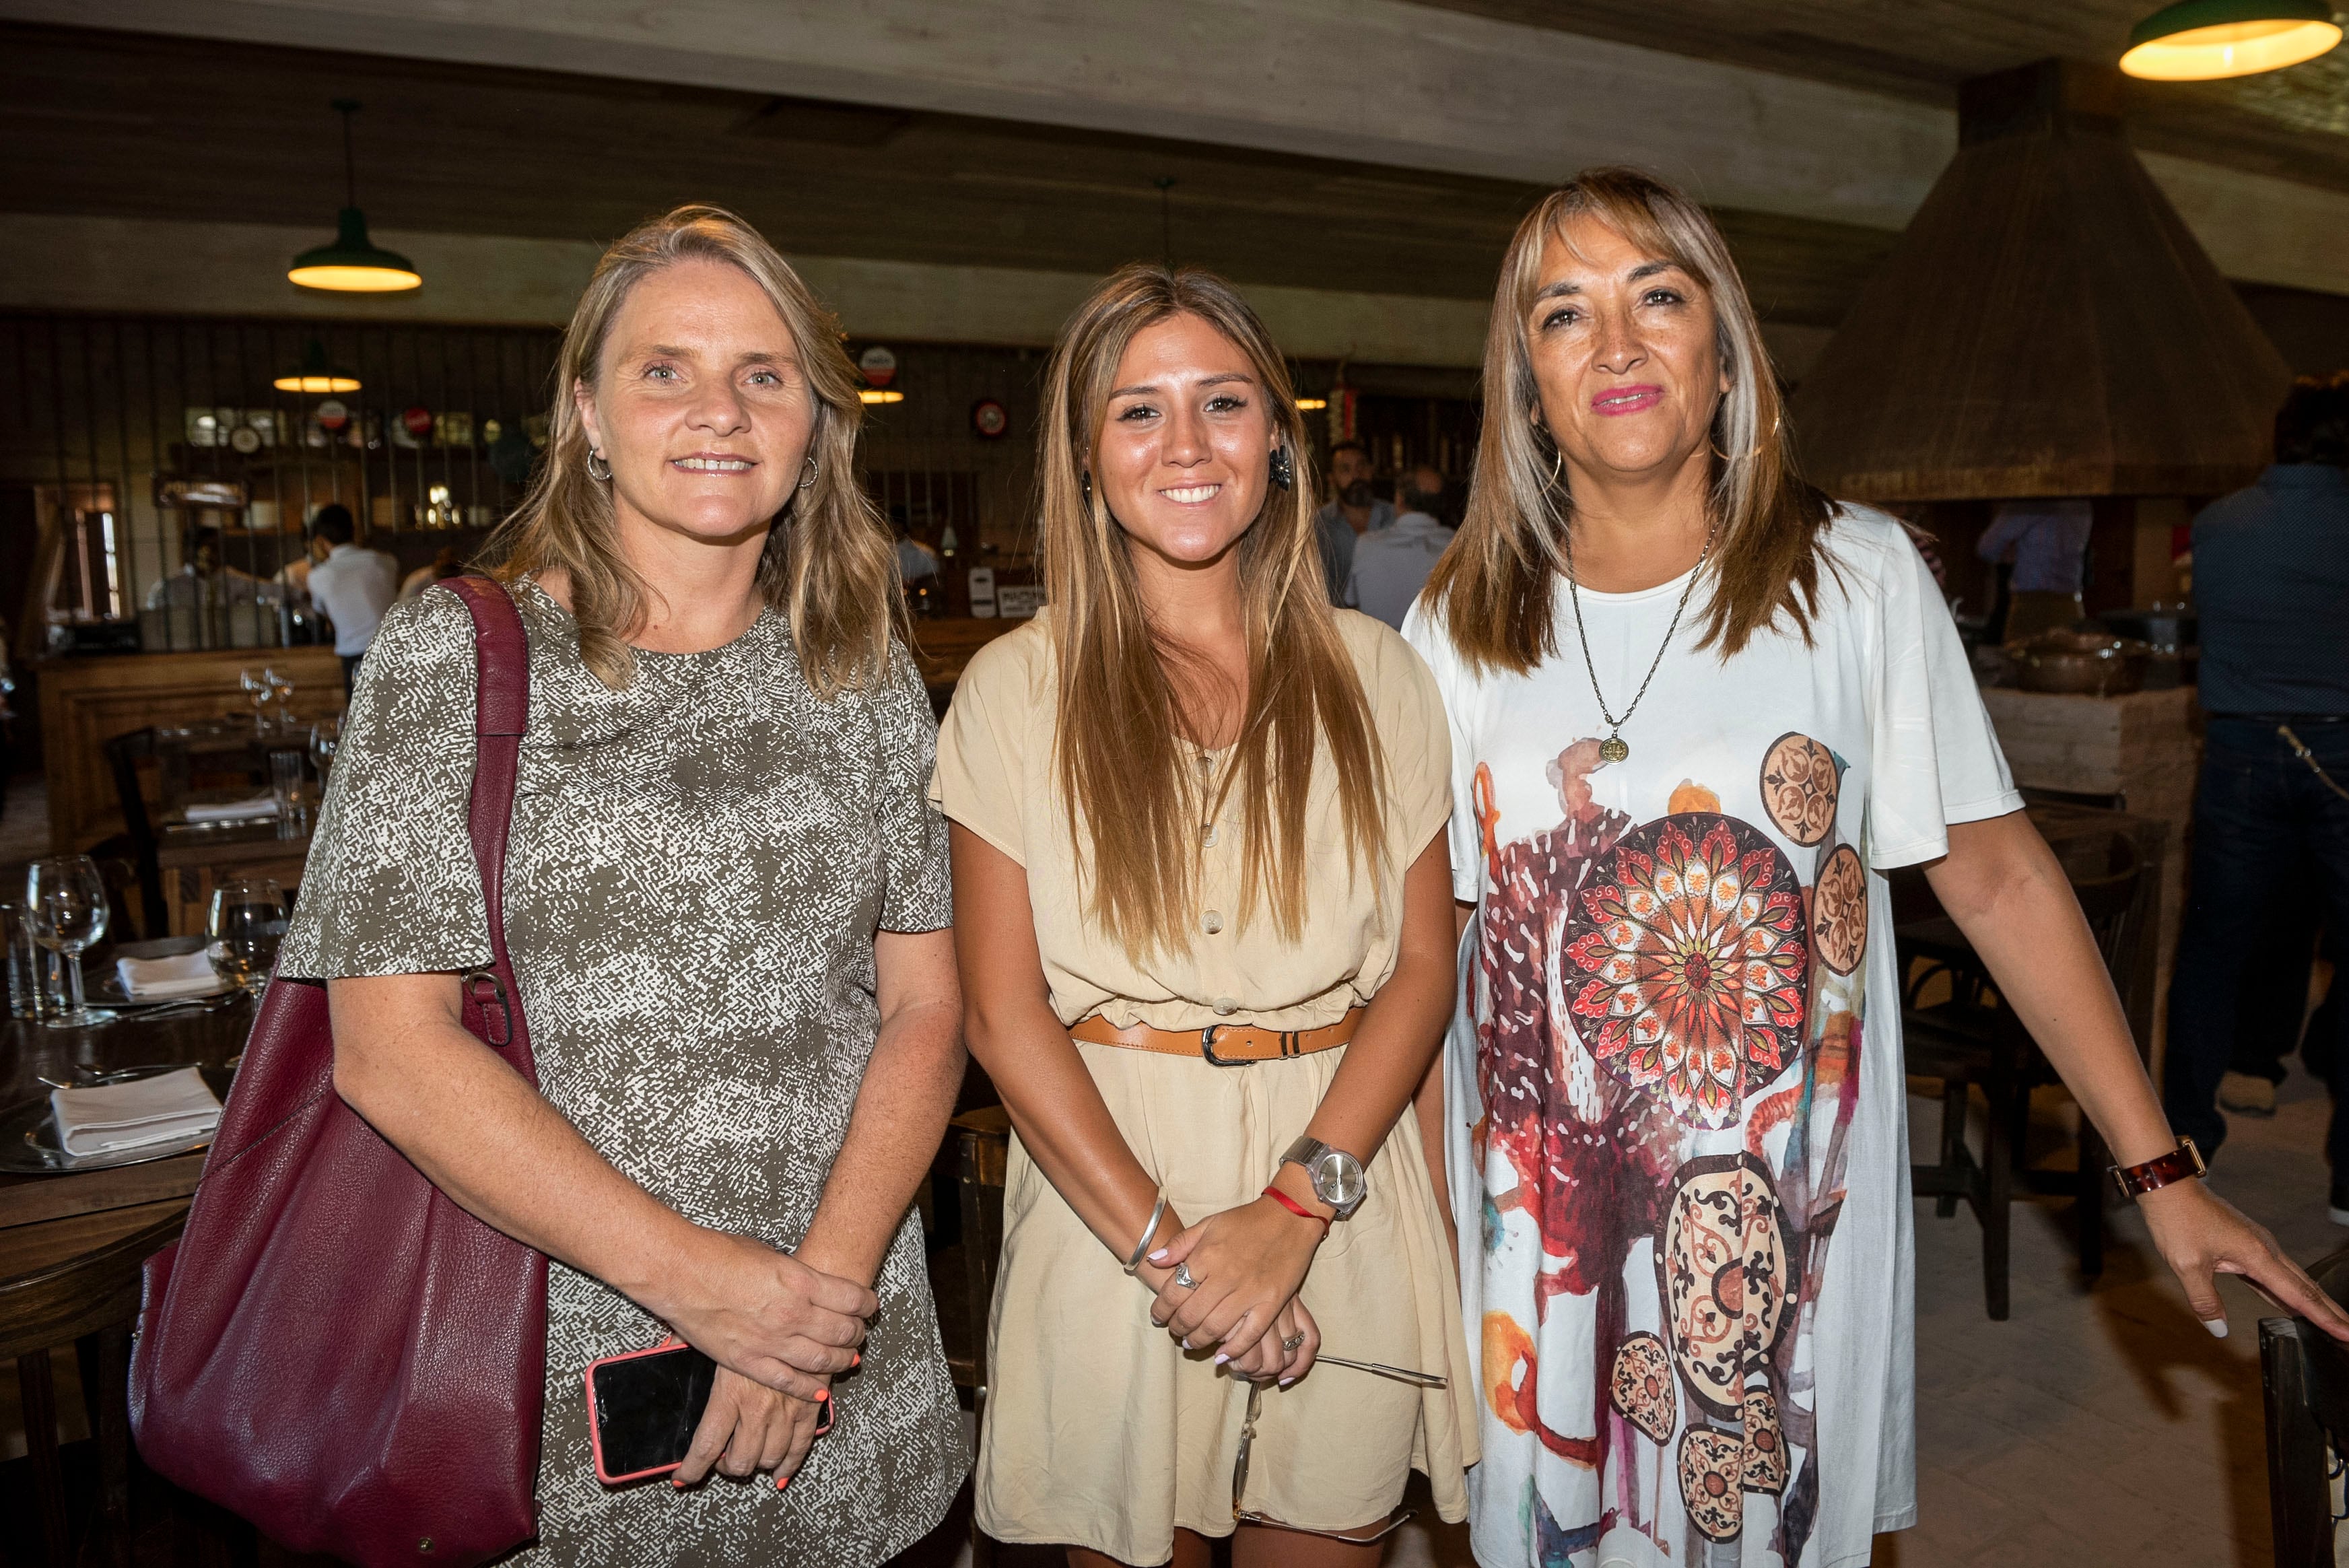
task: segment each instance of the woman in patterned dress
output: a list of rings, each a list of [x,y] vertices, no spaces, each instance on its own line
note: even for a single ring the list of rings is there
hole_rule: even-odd
[[[1474,1547],[1485,1568],[1679,1564],[1848,1568],[1868,1562],[1873,1533],[1913,1523],[1912,1268],[1899,1003],[1884,871],[1918,863],[2124,1166],[2175,1149],[2112,986],[2061,869],[2022,812],[1947,611],[1916,548],[1890,517],[1831,502],[1795,473],[1756,319],[1726,250],[1701,208],[1644,175],[1599,170],[1550,196],[1523,223],[1504,263],[1489,329],[1483,432],[1469,516],[1406,629],[1436,673],[1453,725],[1454,897],[1476,912],[1465,1007],[1448,1054],[1453,1154],[1469,1336],[1478,1354],[1484,1461],[1471,1480]],[[2146,1193],[2144,1216],[2199,1317],[2226,1332],[2212,1271],[2239,1273],[2339,1336],[2349,1323],[2265,1234],[2195,1181]]]
[[[1212,1538],[1230,1536],[1238,1568],[1373,1565],[1412,1468],[1426,1472],[1438,1511],[1458,1519],[1474,1432],[1449,1249],[1418,1123],[1403,1112],[1435,1055],[1454,982],[1444,825],[1450,810],[1443,711],[1420,661],[1387,626],[1325,602],[1303,455],[1307,449],[1283,360],[1251,308],[1220,278],[1134,264],[1112,276],[1071,318],[1049,369],[1040,459],[1049,612],[973,659],[940,738],[936,793],[952,821],[957,933],[972,1047],[1001,1089],[1016,1136],[1006,1183],[1005,1244],[990,1324],[990,1385],[976,1487],[979,1523],[997,1539],[1066,1545],[1075,1568],[1164,1563],[1206,1568]],[[1316,1362],[1321,1349],[1405,1375]]]
[[[536,1091],[459,1026],[459,974],[487,960],[484,912],[466,830],[476,685],[471,617],[452,593],[430,589],[388,614],[362,672],[281,969],[328,981],[340,1092],[457,1202],[551,1257],[539,1541],[522,1560],[561,1564],[877,1564],[925,1534],[947,1510],[967,1460],[908,1202],[936,1150],[962,1068],[943,823],[923,797],[936,738],[923,688],[902,645],[890,542],[850,471],[860,404],[833,325],[775,252],[730,213],[687,207],[644,226],[605,253],[564,338],[546,461],[529,498],[492,547],[529,635],[530,703],[504,880],[506,936],[535,1049]],[[592,1472],[582,1373],[595,1357],[649,1347],[674,1332],[720,1364],[707,1413],[675,1482],[604,1489]],[[810,1447],[824,1400],[835,1425]]]

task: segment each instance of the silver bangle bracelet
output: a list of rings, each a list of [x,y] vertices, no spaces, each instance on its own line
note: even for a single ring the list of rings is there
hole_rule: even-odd
[[[1168,1201],[1162,1189],[1139,1240],[1123,1264],[1123,1272],[1129,1276],[1133,1275],[1143,1261],[1160,1224],[1168,1205]]]

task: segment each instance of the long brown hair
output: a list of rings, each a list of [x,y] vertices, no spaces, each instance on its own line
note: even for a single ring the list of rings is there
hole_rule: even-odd
[[[1713,469],[1708,504],[1720,532],[1700,644],[1732,656],[1784,614],[1807,643],[1823,568],[1834,569],[1820,542],[1833,502],[1800,478],[1783,418],[1782,401],[1754,307],[1725,244],[1704,210],[1675,188],[1633,169],[1604,168],[1586,171],[1544,199],[1520,224],[1503,260],[1491,313],[1483,370],[1484,417],[1467,513],[1455,542],[1431,574],[1426,601],[1470,668],[1525,673],[1557,651],[1554,608],[1561,531],[1569,526],[1573,502],[1557,445],[1537,421],[1539,399],[1526,328],[1547,240],[1578,217],[1593,217],[1649,254],[1673,262],[1707,294],[1715,313],[1717,351],[1731,382],[1712,420]]]
[[[687,259],[708,259],[736,266],[761,286],[783,319],[817,406],[808,451],[815,469],[810,488],[795,490],[770,533],[759,564],[757,583],[767,603],[786,615],[804,677],[824,697],[875,679],[886,665],[891,637],[906,632],[892,537],[852,473],[861,413],[856,377],[832,318],[780,254],[748,222],[715,206],[686,205],[639,226],[605,252],[575,309],[559,351],[546,454],[521,507],[503,522],[483,550],[502,581],[554,569],[565,573],[584,663],[615,690],[632,680],[635,658],[626,640],[643,626],[647,589],[618,550],[610,487],[588,474],[589,444],[574,389],[594,388],[610,327],[632,288],[650,273]]]
[[[1385,766],[1362,686],[1326,597],[1301,423],[1284,361],[1257,314],[1227,282],[1206,273],[1135,263],[1108,278],[1065,325],[1047,371],[1040,443],[1040,528],[1058,675],[1056,769],[1093,918],[1134,957],[1189,948],[1203,826],[1234,792],[1245,807],[1241,924],[1264,907],[1282,936],[1294,939],[1305,922],[1305,813],[1318,744],[1327,747],[1353,869],[1378,876]],[[1119,362],[1136,334],[1177,314],[1198,316],[1245,354],[1294,473],[1287,490],[1268,484],[1263,508],[1237,547],[1247,636],[1248,695],[1231,759],[1210,791],[1185,744],[1185,715],[1176,678],[1196,675],[1195,660],[1150,619],[1137,587],[1127,536],[1110,512],[1104,486],[1088,486]]]

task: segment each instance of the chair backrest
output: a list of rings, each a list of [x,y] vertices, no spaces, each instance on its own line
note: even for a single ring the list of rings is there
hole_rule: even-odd
[[[2274,1561],[2282,1568],[2329,1568],[2335,1563],[2334,1518],[2330,1479],[2333,1454],[2349,1453],[2349,1349],[2313,1325],[2297,1317],[2274,1317],[2261,1320],[2261,1346]],[[2319,1284],[2336,1296],[2349,1285],[2349,1248],[2316,1264],[2311,1271]]]
[[[158,854],[158,841],[138,774],[138,761],[156,755],[156,729],[150,727],[110,738],[101,745],[109,767],[137,874],[144,918],[140,923],[143,935],[160,936],[169,927]]]
[[[2117,981],[2124,981],[2135,959],[2135,944],[2141,923],[2136,918],[2138,886],[2144,861],[2133,837],[2116,830],[2103,840],[2102,869],[2067,870],[2068,878],[2106,966]],[[2080,857],[2076,848],[2072,858],[2076,862]],[[2090,851],[2091,867],[2095,857]]]

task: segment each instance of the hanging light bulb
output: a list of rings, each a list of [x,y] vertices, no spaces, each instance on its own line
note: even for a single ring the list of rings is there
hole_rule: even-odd
[[[2130,46],[2118,62],[2122,71],[2137,77],[2158,80],[2208,80],[2249,75],[2288,67],[2325,54],[2339,44],[2344,34],[2324,0],[2179,0],[2141,21],[2130,33]]]
[[[298,254],[287,274],[290,281],[304,287],[336,292],[398,292],[419,287],[423,280],[408,258],[372,244],[364,215],[357,204],[351,116],[360,106],[356,100],[337,99],[332,107],[343,115],[347,175],[347,205],[339,211],[336,242]]]
[[[321,343],[314,338],[307,347],[301,368],[295,373],[275,378],[272,385],[277,390],[320,396],[354,392],[362,389],[359,380],[331,366]]]

